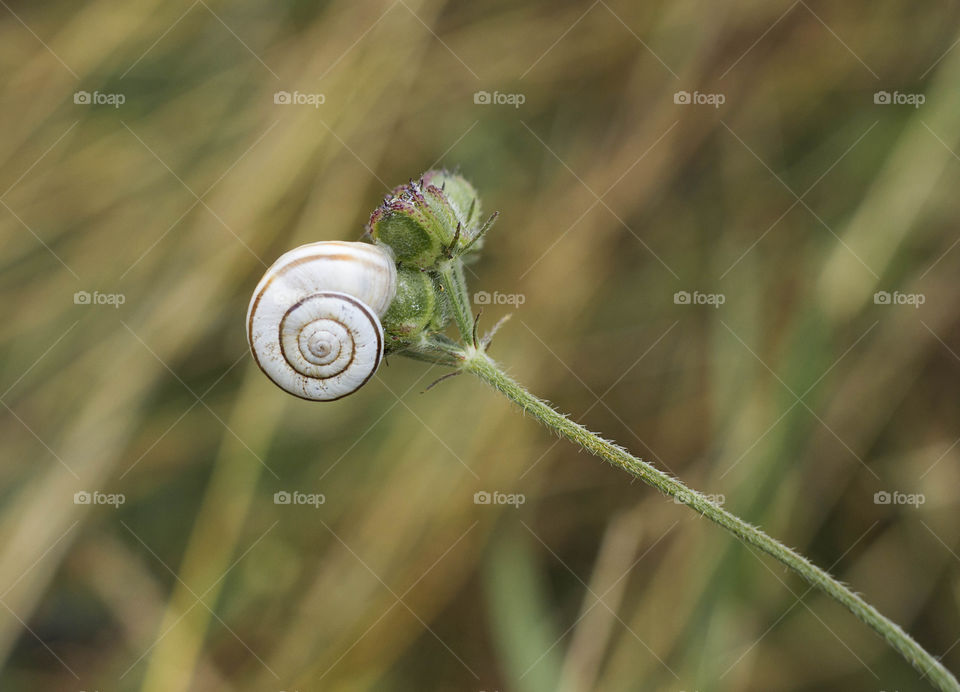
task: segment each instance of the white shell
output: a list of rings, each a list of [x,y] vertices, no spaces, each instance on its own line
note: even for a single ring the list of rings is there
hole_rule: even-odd
[[[394,261],[387,251],[367,243],[330,241],[307,244],[285,253],[266,272],[253,294],[247,314],[248,341],[257,364],[271,380],[289,393],[310,400],[335,400],[354,392],[374,374],[383,356],[384,336],[380,320],[395,296],[397,277]]]

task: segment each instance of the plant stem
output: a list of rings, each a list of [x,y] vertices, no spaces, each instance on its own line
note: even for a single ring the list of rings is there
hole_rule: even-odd
[[[482,350],[468,347],[462,351],[463,362],[461,369],[472,373],[503,394],[550,429],[611,464],[624,470],[711,520],[750,545],[760,549],[780,562],[817,588],[841,604],[876,632],[908,662],[942,692],[959,692],[960,688],[956,678],[934,657],[924,649],[902,629],[825,571],[816,566],[804,557],[706,498],[700,493],[571,420],[529,392],[507,375]]]
[[[459,260],[453,260],[440,266],[438,271],[444,291],[448,297],[448,303],[452,309],[454,320],[464,344],[472,344],[473,332],[473,319],[469,307],[469,302],[464,278],[460,268],[461,264]]]

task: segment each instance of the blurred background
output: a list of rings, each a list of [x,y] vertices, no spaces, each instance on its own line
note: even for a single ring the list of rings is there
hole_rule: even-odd
[[[484,327],[512,312],[490,351],[512,374],[576,419],[705,492],[830,570],[907,630],[954,671],[960,670],[960,401],[960,304],[957,176],[960,171],[960,8],[956,3],[692,2],[445,2],[432,0],[29,2],[4,0],[0,9],[0,291],[0,688],[7,690],[731,690],[922,690],[928,685],[852,615],[705,520],[554,437],[479,382],[457,377],[423,393],[444,369],[393,357],[361,391],[335,404],[310,403],[285,395],[261,374],[248,354],[243,325],[248,299],[264,268],[285,250],[309,241],[359,238],[368,215],[390,188],[434,166],[459,167],[501,216],[469,278]]]

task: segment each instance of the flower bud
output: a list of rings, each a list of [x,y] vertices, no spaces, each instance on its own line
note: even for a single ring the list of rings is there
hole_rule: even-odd
[[[401,266],[397,272],[397,285],[395,297],[382,319],[382,324],[387,340],[388,346],[408,342],[427,330],[436,331],[442,330],[449,320],[449,312],[446,300],[434,276],[418,269]]]
[[[396,188],[372,214],[367,228],[376,243],[390,247],[399,263],[423,269],[435,268],[443,258],[457,255],[473,242],[481,227],[479,223],[480,205],[474,188],[462,176],[444,171],[427,171],[421,179]]]
[[[456,213],[458,221],[462,224],[463,234],[476,229],[480,226],[481,208],[479,197],[475,188],[463,176],[444,170],[432,170],[423,174],[422,180],[424,184],[441,189]]]

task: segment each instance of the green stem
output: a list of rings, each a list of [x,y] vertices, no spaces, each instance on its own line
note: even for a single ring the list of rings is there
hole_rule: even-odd
[[[468,295],[459,260],[453,260],[440,266],[438,271],[444,291],[448,297],[448,303],[452,309],[454,320],[464,344],[471,344],[473,337],[473,319],[469,307]]]
[[[530,393],[501,370],[483,351],[468,347],[463,352],[461,369],[472,373],[503,394],[550,429],[611,464],[624,470],[711,520],[747,543],[767,553],[842,605],[875,631],[895,650],[938,689],[944,692],[960,692],[958,681],[942,664],[899,627],[825,571],[816,566],[804,557],[706,498],[700,493],[569,419],[545,402]]]

